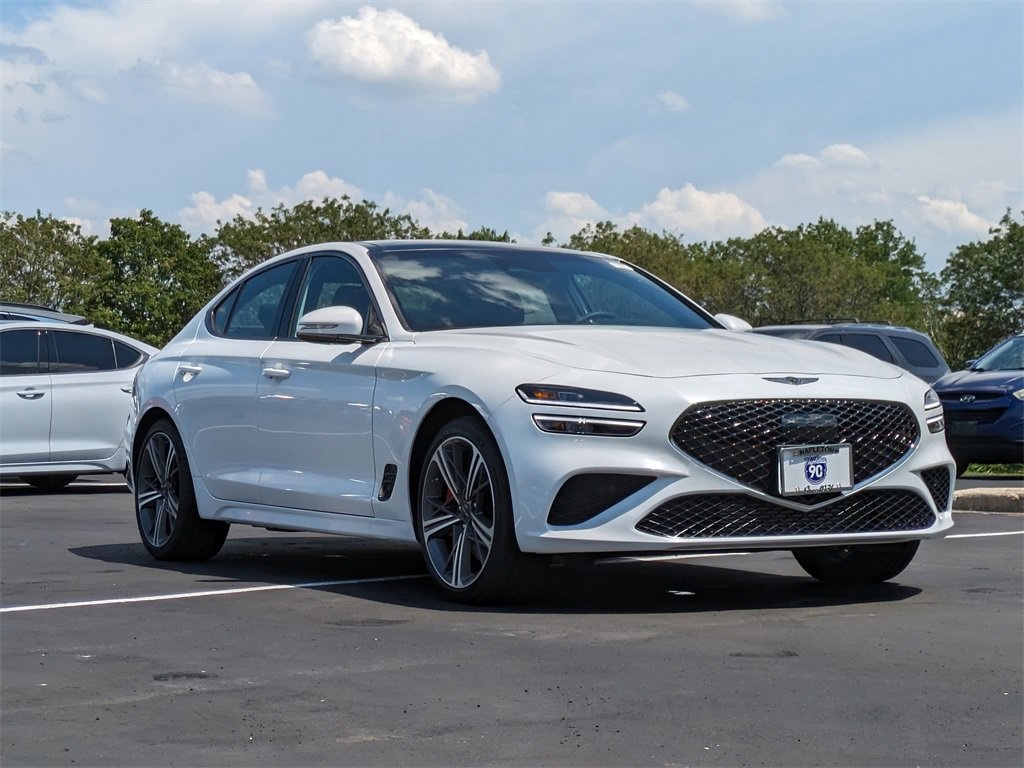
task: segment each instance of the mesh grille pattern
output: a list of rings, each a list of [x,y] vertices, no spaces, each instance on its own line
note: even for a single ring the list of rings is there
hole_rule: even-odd
[[[946,510],[950,502],[950,492],[952,488],[952,482],[949,469],[945,467],[936,467],[920,472],[921,476],[926,485],[937,508],[942,511]]]
[[[853,445],[854,483],[858,483],[888,468],[908,453],[919,439],[918,422],[907,406],[896,402],[836,399],[766,399],[711,402],[697,404],[684,411],[673,427],[670,437],[677,447],[695,459],[723,474],[766,493],[778,496],[776,450],[779,446],[848,443]],[[805,503],[820,503],[838,494],[790,498]]]
[[[573,476],[563,484],[553,502],[548,517],[548,524],[561,526],[574,525],[587,521],[654,481],[654,477],[646,476],[591,473]]]
[[[934,523],[935,517],[925,500],[914,492],[902,490],[863,491],[821,508],[810,510],[794,510],[775,504],[768,500],[737,494],[700,494],[678,497],[663,504],[643,518],[635,527],[641,532],[667,537],[692,538],[781,536],[910,531],[928,528]]]

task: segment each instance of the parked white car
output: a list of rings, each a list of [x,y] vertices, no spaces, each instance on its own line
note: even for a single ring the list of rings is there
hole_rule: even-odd
[[[141,370],[136,382],[131,463],[138,525],[144,545],[158,559],[200,559],[217,554],[232,523],[420,542],[430,577],[452,599],[476,602],[521,598],[537,588],[550,555],[791,549],[806,572],[827,582],[864,583],[892,579],[909,564],[921,539],[942,535],[951,525],[953,463],[944,441],[941,403],[921,379],[855,350],[727,330],[744,326],[734,318],[717,319],[669,286],[618,258],[564,250],[478,242],[405,241],[327,244],[300,249],[270,260],[226,288]]]
[[[126,470],[125,427],[131,407],[130,388],[138,368],[157,348],[117,333],[93,327],[50,321],[5,321],[0,324],[0,477],[17,477],[43,490],[58,490],[82,474],[120,472]]]

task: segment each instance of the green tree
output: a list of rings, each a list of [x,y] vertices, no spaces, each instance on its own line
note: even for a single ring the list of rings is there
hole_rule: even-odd
[[[431,238],[429,229],[422,227],[408,214],[394,214],[388,209],[366,200],[356,203],[345,195],[340,198],[325,198],[319,202],[307,201],[290,208],[279,205],[266,212],[259,208],[251,219],[238,215],[228,222],[220,223],[212,242],[212,257],[225,278],[230,279],[273,256],[298,247],[324,242],[390,239]]]
[[[943,302],[945,320],[941,328],[940,341],[951,367],[960,368],[967,359],[975,358],[997,342],[1010,335],[1024,331],[1024,221],[1015,221],[1008,209],[999,224],[991,229],[989,239],[961,245],[950,257],[941,273],[942,284],[946,286]]]
[[[111,274],[102,298],[105,305],[112,310],[111,328],[159,346],[165,343],[219,290],[221,284],[216,267],[210,258],[210,242],[205,238],[195,241],[180,226],[163,222],[149,210],[143,210],[137,218],[115,218],[110,221],[110,238],[97,242],[96,247]]]
[[[30,217],[10,212],[0,213],[0,300],[38,304],[69,312],[87,315],[94,323],[101,324],[110,320],[109,312],[99,305],[98,298],[111,275],[108,265],[101,259],[95,248],[95,238],[83,236],[79,225],[37,212]]]

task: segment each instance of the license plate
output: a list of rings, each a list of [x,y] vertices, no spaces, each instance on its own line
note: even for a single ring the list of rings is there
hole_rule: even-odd
[[[852,445],[848,444],[834,444],[832,445],[811,445],[783,446],[778,449],[780,493],[784,496],[829,493],[850,489],[853,485]]]

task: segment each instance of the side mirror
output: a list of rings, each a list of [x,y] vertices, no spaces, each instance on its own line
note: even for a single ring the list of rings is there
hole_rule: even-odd
[[[751,324],[740,318],[729,314],[721,313],[717,313],[713,318],[723,325],[726,329],[734,331],[748,331],[752,330]]]
[[[329,306],[307,313],[299,319],[296,336],[301,340],[322,343],[352,343],[371,344],[385,340],[383,336],[363,334],[364,319],[356,309],[346,306]]]
[[[965,363],[965,369],[969,370],[973,369],[974,365],[977,363],[977,359],[970,359],[972,360],[967,360]]]

